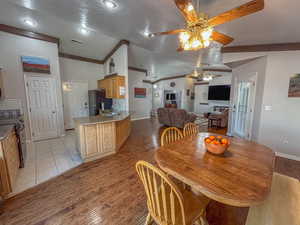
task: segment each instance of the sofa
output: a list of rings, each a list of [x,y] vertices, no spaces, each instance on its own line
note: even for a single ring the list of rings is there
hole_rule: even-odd
[[[186,123],[193,122],[195,121],[197,117],[196,115],[191,113],[187,113],[187,111],[182,109],[166,108],[159,108],[157,111],[158,119],[161,125],[162,124],[168,126],[176,127],[179,128],[183,128]]]

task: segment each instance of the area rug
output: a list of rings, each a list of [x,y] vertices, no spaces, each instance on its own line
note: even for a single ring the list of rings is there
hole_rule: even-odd
[[[300,225],[300,184],[299,180],[286,176],[275,173],[273,177],[273,181],[270,195],[269,196],[265,203],[259,206],[251,207],[248,215],[246,225]]]

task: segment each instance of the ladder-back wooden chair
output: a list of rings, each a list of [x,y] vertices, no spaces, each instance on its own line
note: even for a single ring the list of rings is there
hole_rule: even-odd
[[[183,131],[183,133],[184,137],[194,135],[199,133],[199,126],[197,124],[193,123],[189,123],[185,124]]]
[[[166,129],[165,129],[162,134],[161,137],[161,146],[163,146],[171,143],[181,139],[183,138],[183,134],[182,133],[178,128],[174,127],[170,127]]]
[[[180,190],[164,172],[150,164],[144,161],[140,161],[136,163],[136,170],[144,186],[147,197],[147,204],[149,212],[146,221],[145,225],[149,225],[155,222],[159,225],[191,225],[196,221],[202,225],[204,225],[206,220],[205,217],[206,208],[210,200],[206,197],[202,195],[198,196],[187,190]]]

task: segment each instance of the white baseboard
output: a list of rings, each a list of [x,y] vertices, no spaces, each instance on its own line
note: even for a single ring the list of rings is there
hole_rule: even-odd
[[[148,117],[134,118],[135,119],[131,118],[131,121],[142,120],[146,119],[150,119],[150,116]]]
[[[284,154],[286,153],[275,152],[276,156],[278,156],[289,159],[293,160],[300,161],[300,157],[294,155]]]

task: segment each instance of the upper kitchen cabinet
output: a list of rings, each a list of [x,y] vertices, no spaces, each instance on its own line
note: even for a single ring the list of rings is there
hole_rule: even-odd
[[[98,88],[105,89],[105,95],[106,98],[119,99],[124,99],[125,97],[125,78],[124,76],[116,75],[110,75],[101,80],[98,80]]]

